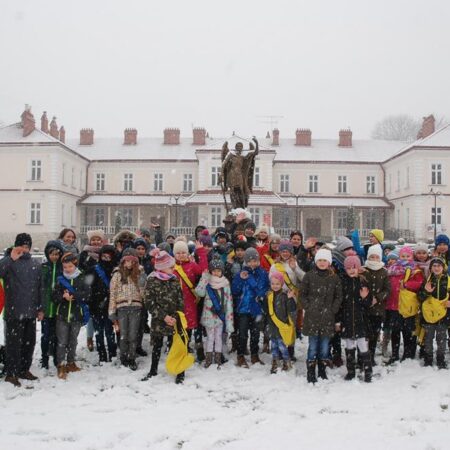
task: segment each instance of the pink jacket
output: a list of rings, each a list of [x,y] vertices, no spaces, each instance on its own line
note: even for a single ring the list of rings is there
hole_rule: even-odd
[[[404,267],[397,263],[388,269],[390,283],[391,285],[391,291],[386,303],[386,310],[398,311],[399,307],[399,300],[400,284],[405,276]],[[412,268],[411,274],[408,280],[404,285],[405,288],[413,292],[418,292],[423,282],[424,278],[422,271],[418,267]]]

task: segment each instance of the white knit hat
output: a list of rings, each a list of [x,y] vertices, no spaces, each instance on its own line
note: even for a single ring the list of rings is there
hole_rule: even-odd
[[[325,248],[320,248],[315,255],[315,262],[316,264],[318,260],[325,260],[329,262],[331,265],[332,261],[332,254],[330,250]]]
[[[368,260],[371,255],[377,255],[379,258],[381,262],[382,259],[382,250],[381,245],[377,244],[375,245],[373,245],[368,248],[367,257]]]
[[[179,240],[174,243],[173,252],[174,256],[175,255],[180,252],[189,253],[188,246],[186,242],[182,240]]]
[[[97,229],[99,230],[91,230],[87,232],[87,236],[89,241],[94,237],[98,237],[103,241],[105,241],[105,232],[101,229]]]

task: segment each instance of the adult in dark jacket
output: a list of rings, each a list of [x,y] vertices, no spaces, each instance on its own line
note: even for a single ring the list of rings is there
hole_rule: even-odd
[[[30,371],[36,339],[36,317],[41,321],[44,316],[41,299],[41,284],[42,276],[40,263],[32,259],[30,252],[32,241],[30,234],[22,233],[16,236],[14,247],[9,255],[0,260],[0,278],[4,279],[5,301],[4,311],[5,329],[5,344],[6,348],[5,367],[6,376],[5,381],[9,382],[18,387],[20,386],[19,378],[30,380],[38,379]]]

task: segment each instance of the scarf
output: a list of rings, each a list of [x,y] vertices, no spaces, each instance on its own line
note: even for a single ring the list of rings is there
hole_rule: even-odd
[[[417,268],[416,267],[416,263],[413,261],[402,260],[398,260],[397,262],[388,269],[388,272],[389,276],[396,276],[403,275],[406,273],[406,269],[408,268],[412,271]]]
[[[85,250],[88,254],[88,256],[98,262],[99,260],[99,254],[101,247],[98,247],[89,245],[85,245],[83,249],[84,252]]]
[[[154,278],[158,279],[162,281],[167,281],[175,278],[177,277],[173,274],[167,274],[167,273],[156,270],[152,272],[151,272],[149,276],[153,278]]]
[[[61,240],[58,240],[58,241],[61,245],[63,247],[64,253],[71,253],[75,255],[78,255],[79,251],[75,243],[71,244],[68,244]]]
[[[210,274],[209,283],[213,289],[218,290],[227,286],[229,286],[229,282],[228,281],[224,276],[218,277],[211,275]]]
[[[368,267],[367,268],[372,270],[377,271],[381,269],[385,266],[384,262],[380,261],[378,261],[366,260],[364,267]]]
[[[72,280],[77,278],[81,273],[80,269],[79,268],[75,268],[77,269],[71,274],[69,274],[65,272],[63,272],[64,277],[69,280]]]

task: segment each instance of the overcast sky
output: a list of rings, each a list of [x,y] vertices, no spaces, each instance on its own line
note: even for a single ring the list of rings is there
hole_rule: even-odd
[[[284,116],[277,121],[281,136],[293,136],[297,127],[312,128],[313,137],[337,138],[339,128],[350,126],[356,138],[368,138],[376,121],[389,114],[406,113],[419,117],[433,113],[450,117],[450,2],[446,0],[397,0],[393,1],[335,0],[229,0],[225,1],[203,0],[85,0],[67,1],[45,0],[3,0],[0,4],[0,120],[7,124],[18,121],[25,103],[30,104],[38,123],[43,110],[57,116],[59,126],[64,123],[68,138],[77,137],[81,127],[93,127],[97,136],[121,136],[125,127],[136,127],[140,136],[160,136],[164,127],[180,127],[182,136],[191,136],[191,126],[205,126],[213,137],[226,137],[234,130],[241,135],[263,135],[272,126],[264,116]]]

